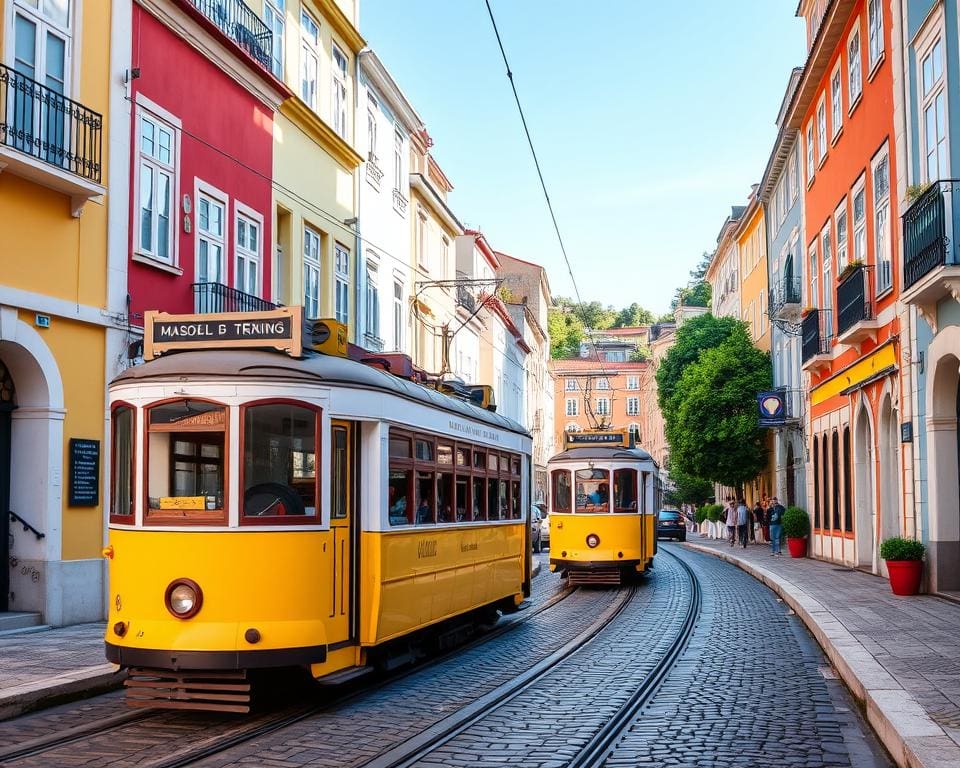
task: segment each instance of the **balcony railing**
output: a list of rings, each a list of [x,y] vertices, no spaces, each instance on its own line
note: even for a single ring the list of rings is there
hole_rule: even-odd
[[[393,189],[392,196],[393,194],[393,204],[395,209],[401,214],[405,213],[408,203],[407,198],[403,195],[399,189]]]
[[[456,288],[457,304],[471,312],[476,311],[476,300],[469,290],[466,286],[458,285]]]
[[[99,184],[101,179],[102,115],[68,98],[5,65],[0,65],[0,143],[40,160],[45,163]]]
[[[384,340],[375,334],[365,332],[363,336],[363,345],[366,350],[372,352],[382,352],[384,348],[385,344]]]
[[[263,21],[241,0],[189,0],[193,5],[228,37],[234,41],[265,69],[271,70],[272,33]]]
[[[377,164],[375,158],[371,156],[366,163],[366,179],[379,191],[384,172]]]
[[[803,317],[801,325],[801,355],[803,364],[817,355],[830,355],[830,336],[821,330],[821,315],[830,310],[811,310]]]
[[[875,311],[872,296],[870,276],[874,267],[865,265],[854,267],[839,284],[837,288],[837,304],[838,312],[837,335],[841,336],[860,321],[875,319]]]
[[[955,229],[954,221],[960,210],[954,205],[955,195],[960,188],[960,180],[940,180],[930,185],[911,205],[903,216],[904,258],[904,290],[908,289],[935,268],[958,261],[955,247],[951,249],[951,238]]]
[[[200,314],[206,314],[234,312],[268,311],[281,306],[271,302],[219,283],[194,283],[192,287],[194,294],[195,313]]]
[[[802,294],[802,287],[800,278],[781,278],[769,291],[769,306],[772,317],[778,318],[784,315],[799,314]]]

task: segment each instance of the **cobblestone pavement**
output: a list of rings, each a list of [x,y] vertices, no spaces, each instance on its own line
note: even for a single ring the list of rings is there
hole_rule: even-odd
[[[801,766],[805,768],[879,768],[892,765],[859,715],[849,694],[835,678],[818,646],[800,622],[771,591],[737,568],[709,556],[671,548],[694,568],[703,588],[703,613],[688,649],[636,723],[624,733],[605,765],[611,768],[633,768],[639,765],[674,766]]]
[[[0,693],[5,689],[85,668],[106,664],[104,645],[104,623],[71,626],[66,628],[29,633],[22,633],[0,637]]]

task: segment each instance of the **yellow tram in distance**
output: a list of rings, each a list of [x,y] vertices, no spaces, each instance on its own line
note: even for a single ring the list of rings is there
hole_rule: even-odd
[[[387,357],[363,362],[347,358],[344,328],[303,330],[301,308],[280,308],[272,312],[181,316],[146,313],[143,364],[128,369],[109,385],[112,423],[108,558],[110,583],[106,657],[129,671],[127,701],[134,706],[246,711],[250,708],[251,680],[261,670],[299,668],[323,683],[339,683],[377,667],[390,668],[414,659],[425,647],[451,643],[518,606],[528,594],[531,571],[530,513],[531,437],[521,425],[474,403],[386,371]],[[334,355],[318,353],[312,341],[333,346]]]
[[[564,451],[551,458],[548,464],[551,487],[550,512],[550,570],[564,574],[570,584],[621,584],[650,568],[657,549],[656,526],[661,497],[661,484],[657,465],[648,452],[634,446],[629,431],[602,431],[565,432]]]

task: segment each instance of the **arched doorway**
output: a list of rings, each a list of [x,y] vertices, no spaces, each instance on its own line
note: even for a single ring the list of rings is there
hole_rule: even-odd
[[[883,398],[880,410],[879,429],[879,467],[881,540],[900,535],[899,511],[900,477],[897,449],[898,437],[897,420],[889,392]]]
[[[10,519],[8,512],[10,508],[10,473],[12,440],[11,421],[12,413],[16,406],[15,388],[12,376],[0,357],[0,559],[0,612],[9,610],[10,581],[9,581],[10,569],[6,566],[9,561]]]
[[[855,491],[855,507],[856,511],[854,532],[856,552],[856,562],[857,566],[873,568],[874,562],[874,523],[873,523],[875,499],[873,477],[873,440],[869,414],[865,405],[861,405],[856,417],[854,441]]]
[[[786,486],[785,493],[787,506],[796,506],[796,489],[795,460],[794,451],[792,443],[788,441],[786,456]]]

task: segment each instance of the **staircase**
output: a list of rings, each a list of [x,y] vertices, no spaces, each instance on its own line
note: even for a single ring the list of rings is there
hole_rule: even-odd
[[[38,612],[0,612],[0,634],[29,629],[41,626],[41,614]]]

